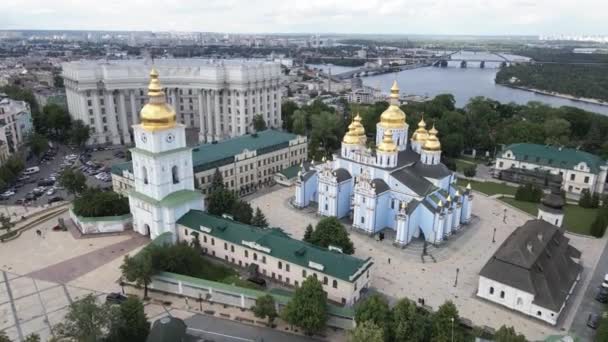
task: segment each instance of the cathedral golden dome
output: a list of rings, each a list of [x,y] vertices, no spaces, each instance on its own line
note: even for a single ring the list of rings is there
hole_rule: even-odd
[[[377,147],[377,151],[386,152],[395,152],[397,151],[397,147],[393,140],[392,135],[392,131],[389,129],[384,132],[383,140]]]
[[[425,123],[423,118],[422,117],[420,121],[418,124],[418,128],[414,133],[412,136],[412,140],[417,142],[424,143],[424,142],[428,137],[428,132],[426,129],[426,123]]]
[[[154,67],[150,73],[150,80],[148,90],[149,102],[141,109],[140,113],[141,123],[144,129],[151,131],[161,130],[174,127],[176,123],[176,114],[172,107],[165,102],[165,94],[158,78],[158,73]]]
[[[381,114],[380,122],[380,126],[386,129],[396,128],[401,129],[406,127],[406,115],[399,107],[399,88],[395,80],[391,88],[391,94],[389,98],[390,104],[388,108]]]
[[[354,122],[356,126],[356,131],[358,135],[365,137],[365,129],[361,122],[362,122],[362,119],[359,113],[358,112],[354,119]]]
[[[440,151],[441,149],[441,145],[439,140],[437,137],[438,131],[436,130],[434,124],[429,133],[428,137],[425,141],[422,147],[422,149],[429,151]]]
[[[348,126],[348,130],[344,136],[342,142],[345,144],[349,144],[353,145],[362,143],[361,142],[361,138],[357,133],[357,128],[355,122],[353,122]]]

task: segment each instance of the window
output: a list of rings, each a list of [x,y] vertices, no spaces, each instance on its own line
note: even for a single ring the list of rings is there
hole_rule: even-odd
[[[285,264],[285,270],[288,272],[290,272],[290,265],[289,264]]]
[[[207,236],[205,235],[204,234],[203,239],[204,243],[207,243]]]
[[[361,222],[359,223],[364,224],[365,223],[365,219],[362,215],[361,220]]]
[[[584,181],[584,183],[588,183],[589,181],[589,176],[585,176]]]
[[[501,167],[503,167],[503,163],[501,160],[499,163],[499,167],[503,168]]]
[[[281,269],[282,269],[282,263],[280,260],[278,263],[278,268]]]
[[[214,245],[215,243],[214,238],[211,238],[211,245]]]
[[[295,287],[298,287],[299,286],[299,282],[297,280],[295,281],[294,282]]]
[[[326,285],[328,284],[328,279],[325,275],[323,279],[323,284]]]
[[[246,249],[244,252],[245,257],[248,258],[248,252]]]
[[[172,178],[173,184],[178,184],[179,182],[178,168],[175,164],[172,168]]]
[[[285,282],[288,284],[290,284],[290,278],[288,277],[287,276]]]
[[[253,258],[256,262],[257,260],[257,253],[254,252],[253,254]]]
[[[231,252],[234,252],[235,250],[234,245],[231,245],[230,250],[231,248]]]
[[[279,274],[278,276],[278,280],[281,281],[282,279],[282,275]]]
[[[542,314],[542,312],[541,311],[537,311],[537,316],[541,316]]]
[[[227,250],[228,250],[228,246],[226,242],[224,244],[224,249]]]
[[[148,184],[148,176],[146,167],[142,167],[142,176],[144,183],[144,184]]]
[[[500,293],[500,298],[503,299],[505,298],[505,293],[506,292],[502,291]]]
[[[264,263],[266,263],[266,257],[264,256],[262,256],[262,263],[266,264]]]
[[[302,270],[302,277],[304,278],[308,277],[307,276],[306,270]]]
[[[571,174],[570,176],[570,180],[573,181],[575,180],[575,174]]]
[[[489,293],[491,296],[494,292],[494,288],[492,287],[490,287],[489,292]]]
[[[338,280],[333,280],[332,283],[332,287],[337,289],[338,284],[337,281]]]

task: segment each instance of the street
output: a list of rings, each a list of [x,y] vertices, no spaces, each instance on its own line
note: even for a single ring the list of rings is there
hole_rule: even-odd
[[[198,314],[184,320],[188,327],[188,333],[192,335],[204,338],[205,341],[224,342],[258,342],[262,341],[267,342],[281,342],[285,341],[306,342],[314,341],[314,339],[308,337],[300,336],[268,328],[244,324],[207,315],[202,315]]]

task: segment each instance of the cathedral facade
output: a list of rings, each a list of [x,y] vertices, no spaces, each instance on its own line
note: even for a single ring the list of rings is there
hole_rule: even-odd
[[[395,81],[391,89],[390,105],[383,113],[376,127],[375,150],[366,147],[367,139],[359,114],[354,118],[343,139],[339,155],[334,155],[332,161],[325,161],[318,165],[303,167],[298,176],[295,189],[294,206],[307,207],[313,202],[318,203],[318,213],[323,216],[350,217],[354,228],[367,234],[394,233],[394,245],[405,246],[417,237],[433,244],[440,244],[464,225],[470,222],[473,202],[473,196],[469,186],[463,190],[456,186],[456,175],[441,163],[441,145],[434,125],[429,131],[422,119],[410,139],[406,115],[399,107],[399,89]]]

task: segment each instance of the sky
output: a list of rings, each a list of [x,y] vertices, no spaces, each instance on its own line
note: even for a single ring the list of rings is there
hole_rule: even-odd
[[[102,0],[1,0],[0,5],[0,29],[110,30],[182,31],[242,33],[327,33],[496,35],[581,34],[608,35],[608,0],[358,0]]]

